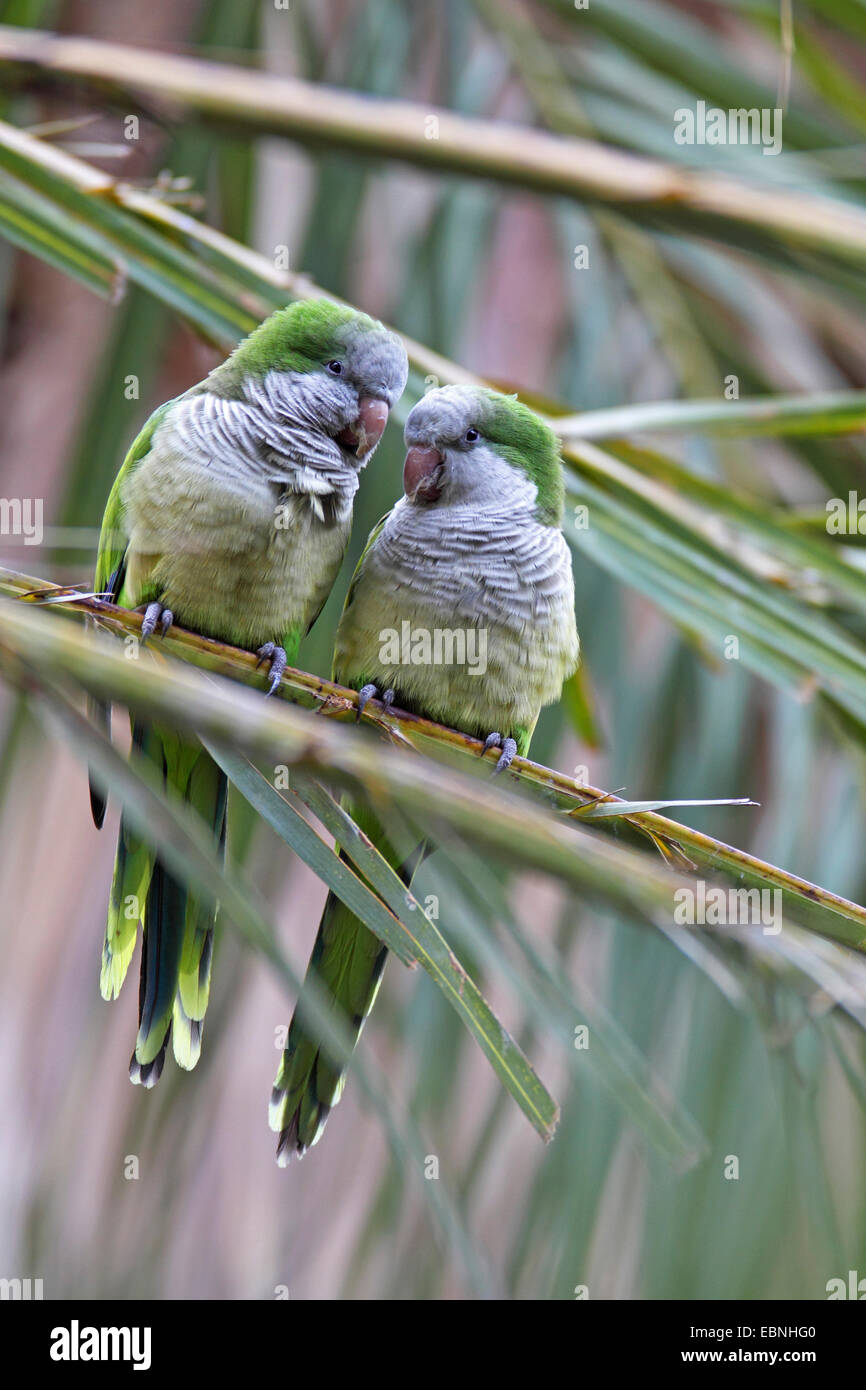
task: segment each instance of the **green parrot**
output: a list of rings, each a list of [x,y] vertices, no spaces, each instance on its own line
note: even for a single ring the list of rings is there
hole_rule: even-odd
[[[100,539],[94,587],[125,607],[143,611],[142,640],[177,623],[206,636],[253,650],[269,667],[270,695],[329,595],[347,544],[360,470],[368,462],[407,380],[408,364],[402,341],[379,323],[352,309],[324,299],[294,303],[271,314],[203,381],[156,409],[133,444],[110,493]],[[107,1000],[119,994],[142,925],[138,1035],[129,1069],[132,1082],[150,1087],[161,1075],[169,1037],[178,1065],[190,1070],[198,1060],[209,989],[215,910],[173,877],[151,845],[122,817],[103,952],[100,991]],[[160,777],[200,814],[224,852],[227,779],[198,743],[170,729],[132,718],[132,745],[154,764]],[[105,818],[105,793],[91,783],[91,804],[97,828]],[[109,709],[94,705],[93,714],[107,729]]]
[[[561,528],[565,489],[556,435],[517,398],[465,384],[431,390],[410,412],[405,427],[404,495],[371,534],[352,581],[336,637],[334,679],[359,691],[361,708],[372,696],[478,737],[501,751],[496,770],[507,768],[516,753],[526,755],[541,708],[559,699],[563,680],[576,669],[579,651],[571,558]],[[270,1125],[279,1135],[277,1155],[281,1167],[318,1141],[331,1108],[340,1099],[345,1077],[306,1031],[295,1013],[271,1098]],[[341,1013],[355,1043],[373,1005],[388,951],[332,893],[328,898],[308,970]],[[408,884],[425,847],[390,839],[368,807],[346,803],[356,821]]]

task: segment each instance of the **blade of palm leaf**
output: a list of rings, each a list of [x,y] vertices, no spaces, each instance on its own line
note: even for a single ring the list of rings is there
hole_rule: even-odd
[[[65,494],[61,520],[65,526],[83,525],[100,514],[127,446],[151,411],[158,372],[164,368],[167,343],[175,322],[162,300],[133,285],[112,317],[111,331],[98,371],[94,374],[65,483]],[[181,170],[192,188],[208,187],[210,200],[218,206],[218,221],[241,237],[248,231],[242,205],[250,203],[248,180],[250,164],[256,156],[252,146],[239,147],[231,141],[217,145],[198,125],[171,126],[161,157],[163,168]],[[197,14],[191,41],[209,48],[254,48],[260,8],[255,0],[206,0]],[[135,384],[134,400],[126,388],[132,377]]]
[[[575,548],[579,548],[610,574],[646,596],[684,632],[699,634],[706,640],[713,639],[720,653],[733,625],[731,613],[723,611],[723,598],[707,577],[677,564],[654,545],[650,547],[642,545],[635,539],[631,522],[613,509],[607,508],[605,495],[587,489],[585,494],[593,505],[596,524],[588,530],[574,531],[566,521],[566,532]],[[810,674],[765,633],[760,638],[750,631],[748,643],[740,641],[740,660],[758,675],[798,694],[808,687]],[[737,636],[743,637],[743,626],[740,620]]]
[[[858,1071],[846,1049],[844,1034],[849,1030],[844,1027],[844,1021],[829,1014],[818,1021],[818,1026],[837,1059],[848,1084],[860,1107],[866,1115],[866,1079],[862,1070]],[[863,1045],[862,1040],[858,1039],[861,1050]]]
[[[684,955],[695,962],[730,1002],[742,1012],[751,1011],[760,1014],[764,1004],[762,992],[770,972],[777,982],[797,992],[796,985],[801,981],[820,992],[826,1011],[838,1009],[849,1015],[858,1028],[866,1029],[866,972],[861,967],[860,957],[816,936],[809,936],[788,923],[779,935],[767,935],[734,927],[701,935],[661,927],[669,939]],[[731,948],[733,942],[746,953],[742,956]],[[756,965],[760,965],[762,973],[756,974]]]
[[[600,1206],[586,1202],[582,1191],[600,1193],[608,1180],[616,1137],[622,1121],[609,1098],[598,1094],[590,1074],[572,1070],[570,1086],[564,1100],[560,1140],[546,1157],[545,1166],[530,1176],[511,1236],[507,1256],[508,1284],[520,1297],[522,1273],[542,1262],[555,1262],[554,1248],[569,1250],[569,1269],[576,1272],[567,1285],[567,1296],[572,1297],[578,1270],[582,1270],[598,1219]],[[564,908],[555,942],[558,953],[564,953],[574,930],[570,908]],[[593,1118],[591,1126],[583,1122],[590,1105]],[[489,1116],[492,1131],[488,1143],[495,1137],[495,1116]],[[549,1297],[563,1296],[561,1289],[549,1288]],[[581,1174],[581,1183],[573,1182],[574,1173]],[[484,1154],[479,1145],[478,1160],[483,1162]],[[477,1181],[484,1174],[480,1168]]]
[[[573,22],[582,37],[587,28],[605,34],[616,45],[645,65],[649,76],[663,74],[681,85],[684,97],[694,102],[700,97],[723,107],[755,106],[773,109],[777,102],[774,88],[744,72],[736,50],[721,42],[719,31],[701,23],[698,17],[652,0],[606,0],[605,5],[578,10],[561,0],[544,0],[545,5]],[[821,111],[797,109],[786,122],[786,137],[794,147],[817,148],[836,143],[845,128]],[[580,52],[591,48],[581,39]]]
[[[778,1088],[783,1108],[787,1115],[787,1128],[791,1138],[791,1157],[796,1171],[803,1175],[805,1188],[809,1191],[813,1217],[820,1221],[828,1237],[834,1265],[838,1270],[846,1267],[845,1243],[842,1238],[838,1211],[834,1201],[832,1184],[827,1164],[827,1151],[821,1140],[821,1128],[817,1113],[818,1095],[817,1065],[813,1059],[808,1071],[804,1069],[802,1057],[797,1068],[784,1065],[783,1053],[771,1053],[771,1058],[778,1073]],[[820,1043],[820,1034],[814,1031]]]
[[[756,806],[760,804],[748,798],[722,798],[720,799],[669,799],[638,801],[606,802],[591,802],[568,813],[569,815],[586,820],[600,819],[623,814],[634,814],[678,807],[691,807],[728,806]]]
[[[556,428],[562,438],[579,440],[618,439],[631,434],[652,431],[671,433],[695,432],[744,436],[828,435],[861,432],[866,422],[866,392],[854,390],[729,400],[723,399],[651,401],[583,412],[556,419]]]
[[[744,400],[768,400],[797,386],[804,401],[817,384],[821,396],[838,383],[840,375],[827,359],[844,353],[848,343],[862,343],[862,311],[856,295],[829,295],[815,284],[805,264],[795,276],[778,277],[729,253],[688,239],[658,238],[666,262],[682,284],[695,320],[720,365],[709,394],[715,394],[724,375],[723,363],[738,362]],[[809,469],[837,495],[847,487],[849,472],[844,466],[844,454],[863,455],[862,435],[835,435],[844,445],[830,450],[819,436],[802,433],[786,437],[786,450],[803,460]],[[783,369],[772,345],[782,340],[790,344],[792,365]],[[737,491],[750,490],[754,480],[740,468],[731,478]],[[699,397],[708,395],[706,385],[685,394]],[[727,439],[728,449],[738,447],[736,436]],[[799,307],[804,299],[810,308]]]
[[[671,880],[644,857],[632,851],[620,851],[572,825],[568,827],[515,795],[510,789],[493,789],[445,764],[408,758],[401,750],[375,749],[345,729],[323,720],[311,728],[310,714],[278,701],[269,706],[238,684],[204,678],[157,659],[138,663],[135,671],[111,643],[94,643],[55,617],[68,611],[64,606],[41,611],[30,604],[0,603],[0,656],[8,668],[26,658],[27,665],[50,674],[59,660],[66,674],[93,694],[109,696],[137,711],[167,719],[216,740],[232,739],[247,752],[287,763],[304,762],[308,770],[320,770],[323,760],[339,783],[356,786],[359,781],[387,787],[399,808],[417,812],[422,804],[430,817],[452,820],[481,845],[512,857],[518,840],[523,861],[585,888],[590,886],[613,896],[637,914],[670,908]]]
[[[803,9],[854,36],[866,40],[866,12],[858,5],[851,6],[847,0],[804,0]],[[764,17],[769,20],[773,18],[769,13]],[[774,7],[768,3],[768,10]]]
[[[681,239],[669,244],[657,238],[652,240],[614,215],[598,209],[596,219],[621,257],[623,268],[664,346],[689,394],[699,395],[720,378],[719,359],[715,359],[676,277],[669,274],[663,251],[684,246]],[[550,127],[567,133],[596,134],[578,97],[586,95],[584,83],[569,85],[560,61],[565,50],[548,44],[520,0],[511,0],[501,5],[475,0],[489,24],[502,31],[525,86]],[[684,93],[674,91],[647,67],[641,67],[636,78],[627,70],[635,64],[630,60],[624,73],[619,62],[613,87],[618,101],[624,93],[645,95],[654,85],[664,87],[654,113],[663,121],[662,147],[657,140],[652,150],[666,158],[670,152],[670,113],[682,104]],[[719,287],[729,300],[729,310],[739,318],[751,299],[727,289],[737,272],[727,255],[723,253],[727,271]],[[627,144],[646,149],[644,137],[649,125],[645,111],[641,119],[630,122]],[[596,50],[581,44],[580,55],[591,65]],[[729,464],[740,470],[737,455],[729,454]],[[592,359],[592,381],[597,382],[597,360]],[[745,335],[740,334],[736,346],[742,353]],[[585,322],[585,304],[580,303],[582,328]],[[714,329],[724,316],[717,314],[711,322]],[[739,271],[755,279],[751,267]],[[704,249],[686,243],[696,254]],[[804,327],[797,319],[796,330],[803,334]],[[602,132],[611,134],[602,123]]]
[[[25,189],[15,186],[14,182],[4,175],[0,180],[0,233],[11,243],[43,260],[103,297],[115,298],[122,280],[118,264],[103,252],[92,250],[85,244],[77,245],[67,230],[56,227],[53,209],[43,209],[36,200],[27,197]]]
[[[156,200],[135,190],[117,189],[118,200],[124,207],[133,208],[142,213],[155,225],[169,226],[182,243],[196,245],[198,254],[197,264],[200,270],[202,258],[229,272],[236,282],[240,280],[264,296],[264,305],[283,302],[286,290],[302,293],[316,292],[303,278],[275,273],[272,265],[262,258],[245,251],[230,240],[170,207],[161,206]],[[457,370],[454,365],[439,360],[438,365],[434,362],[435,354],[425,353],[427,368],[450,380]],[[63,197],[68,196],[69,189],[58,189],[57,183],[50,178],[46,161],[48,157],[42,149],[38,155],[43,164],[35,175]],[[103,220],[101,204],[91,199],[90,215]],[[84,178],[89,166],[74,161],[79,182]],[[238,329],[232,334],[222,334],[231,342],[237,337]],[[37,140],[28,147],[35,153],[40,148]],[[259,312],[259,317],[265,311],[264,307]],[[190,276],[195,282],[195,272]]]
[[[576,464],[582,479],[601,488],[613,503],[632,516],[632,522],[642,530],[663,530],[666,548],[699,569],[740,601],[747,597],[750,607],[761,612],[762,618],[784,625],[786,644],[795,644],[807,663],[814,657],[813,646],[821,645],[829,674],[848,674],[849,678],[866,682],[866,651],[840,626],[798,601],[794,595],[766,582],[766,556],[748,547],[731,545],[731,555],[712,537],[712,528],[693,506],[677,501],[673,494],[591,445],[567,451],[567,457]]]
[[[790,923],[777,935],[750,933],[739,926],[725,929],[730,936],[745,945],[776,973],[782,975],[793,966],[799,975],[807,977],[826,995],[828,1000],[847,1014],[858,1027],[866,1031],[866,969],[860,956],[819,937],[809,937]]]
[[[821,31],[814,26],[797,25],[797,70],[830,110],[861,133],[866,129],[866,102],[861,85],[844,64],[836,60],[829,46],[822,42]]]
[[[652,476],[664,485],[726,517],[772,547],[774,555],[786,558],[788,562],[812,573],[845,597],[860,611],[866,610],[866,575],[852,565],[826,537],[827,508],[820,514],[824,540],[791,530],[791,517],[785,512],[767,513],[765,498],[751,497],[735,493],[729,488],[700,477],[672,459],[641,448],[616,443],[609,447],[614,455]]]
[[[481,913],[476,918],[470,910],[454,921],[467,946],[491,973],[503,975],[529,1013],[531,1028],[552,1032],[576,1060],[592,1069],[628,1115],[679,1173],[688,1169],[707,1152],[707,1141],[691,1115],[676,1101],[619,1024],[579,981],[570,980],[568,990],[562,984],[562,963],[548,960],[520,926],[495,875],[479,860],[465,856],[453,840],[444,847],[448,866],[440,870],[433,859],[430,870],[440,887],[440,896],[449,891],[452,879],[458,882],[465,898],[480,907],[493,903],[493,911],[528,965],[528,971],[511,962],[494,941]],[[591,1042],[586,1051],[576,1051],[575,1024],[588,1026]]]
[[[438,110],[439,138],[431,141],[425,135],[426,106],[400,102],[391,110],[377,110],[361,95],[333,89],[326,94],[314,85],[270,77],[264,94],[262,76],[232,69],[231,83],[221,84],[209,65],[163,53],[149,64],[144,82],[144,54],[139,50],[72,39],[55,40],[55,50],[46,48],[46,36],[38,34],[36,54],[27,49],[34,37],[22,31],[6,31],[2,50],[7,61],[23,60],[26,73],[35,59],[53,79],[67,58],[81,77],[104,79],[108,67],[113,84],[122,86],[125,67],[127,83],[176,96],[225,122],[231,105],[233,118],[321,144],[322,139],[368,156],[387,154],[444,170],[490,177],[584,199],[589,196],[640,211],[645,218],[673,219],[678,227],[721,226],[724,234],[735,240],[743,226],[773,233],[781,254],[789,242],[800,241],[846,256],[862,256],[863,231],[859,211],[850,201],[821,199],[742,181],[721,185],[704,173],[632,155],[587,141],[568,141],[519,127],[503,134],[495,121],[476,122],[450,112]],[[246,88],[240,101],[230,102],[240,88]],[[222,99],[213,100],[216,87]]]
[[[387,903],[390,911],[322,840],[293,803],[293,794],[279,791],[247,760],[205,739],[205,745],[241,793],[246,796],[270,825],[385,944],[406,962],[418,961],[433,979],[483,1051],[504,1085],[542,1138],[549,1141],[555,1129],[559,1108],[456,958],[438,928],[377,849],[369,843],[330,794],[310,779],[294,774],[293,785],[302,800],[337,838],[343,849]]]
[[[475,1190],[484,1176],[489,1155],[505,1121],[505,1108],[502,1090],[492,1101],[464,1167],[459,1196],[461,1205],[468,1209]],[[565,904],[560,915],[553,946],[556,956],[563,956],[573,935],[573,910],[570,903]],[[548,1167],[551,1158],[556,1166],[560,1148],[572,1150],[575,1128],[566,1107],[563,1112],[566,1123],[560,1132],[556,1147],[549,1151]],[[528,1229],[533,1215],[532,1193],[528,1190],[524,1197],[524,1232]],[[530,1023],[520,1034],[520,1042],[529,1052],[535,1043],[535,1032]],[[600,1127],[597,1122],[590,1127],[581,1122],[580,1137],[591,1136],[591,1141],[598,1141]],[[573,1072],[569,1087],[568,1100],[578,1082],[579,1073]],[[585,1163],[570,1166],[571,1173],[575,1170],[585,1173]],[[499,902],[504,896],[497,883]],[[510,900],[506,898],[506,909],[510,911]]]
[[[584,485],[583,494],[595,508],[596,526],[576,532],[566,519],[566,530],[576,545],[586,547],[611,571],[618,574],[622,550],[631,551],[646,568],[640,587],[652,597],[654,582],[659,588],[654,600],[659,606],[676,605],[680,616],[691,607],[719,632],[720,616],[728,623],[721,636],[733,633],[741,638],[741,658],[761,675],[766,675],[749,653],[746,637],[773,651],[772,669],[800,672],[790,683],[804,689],[816,683],[860,719],[866,714],[866,654],[844,630],[785,596],[768,593],[768,587],[735,566],[720,550],[713,557],[703,548],[680,539],[672,530],[654,526],[646,515],[594,488]],[[605,548],[601,531],[617,543],[611,551]],[[620,568],[623,575],[636,573],[625,564]],[[700,626],[692,613],[686,625]]]
[[[238,293],[239,270],[236,264],[229,280],[222,267],[195,261],[184,247],[162,235],[158,225],[130,215],[121,204],[96,196],[112,187],[106,176],[99,177],[92,167],[51,147],[51,156],[61,159],[62,175],[42,167],[3,145],[10,167],[4,171],[2,184],[4,205],[37,214],[41,225],[81,252],[114,264],[114,295],[126,276],[191,320],[213,341],[229,348],[267,313],[267,305],[251,306],[249,297]],[[131,206],[155,202],[159,219],[178,220],[182,226],[195,220],[134,190],[125,196]],[[41,143],[15,132],[15,146],[22,138],[27,152]],[[39,245],[27,248],[41,253]],[[74,169],[78,183],[69,176]]]
[[[346,864],[339,858],[301,814],[299,800],[291,791],[277,790],[258,768],[226,747],[204,737],[203,744],[234,785],[298,855],[404,964],[411,967],[417,963],[416,943],[398,919]]]
[[[132,190],[124,193],[123,200],[126,205],[145,213],[158,226],[160,222],[172,227],[185,239],[193,238],[201,251],[218,266],[223,276],[227,273],[237,281],[239,277],[266,297],[260,313],[264,312],[269,304],[281,302],[284,297],[276,288],[273,269],[251,253],[245,253],[227,238],[211,232],[193,219],[183,217],[175,209],[162,207],[151,198]],[[209,317],[203,300],[200,305],[209,331],[221,341],[233,342],[240,333],[252,325],[250,321],[234,321],[238,326],[227,331],[224,319],[220,324]],[[132,239],[130,261],[134,265],[136,261],[136,242],[144,224],[139,221],[117,221],[117,209],[111,225],[112,234]],[[63,187],[62,181],[49,177],[46,169],[40,169],[37,175],[63,197],[71,198],[79,210],[88,206],[80,197],[76,200],[69,187]],[[101,205],[91,199],[89,211],[99,224],[105,220]],[[177,282],[178,256],[182,259],[180,246],[172,246],[172,275]],[[294,283],[299,291],[302,287],[296,277],[278,276],[287,289]],[[189,279],[195,284],[196,276],[189,261],[182,263]],[[158,278],[148,281],[148,286],[155,294],[161,292]],[[185,312],[190,312],[190,304],[188,298],[175,304]],[[151,253],[159,241],[158,237],[156,242],[150,241],[148,247]],[[177,284],[172,290],[167,289],[170,297],[176,295]],[[87,170],[88,166],[76,161],[78,169]],[[200,275],[201,261],[200,254],[197,263]]]
[[[687,298],[653,237],[611,211],[597,208],[594,215],[598,230],[613,255],[626,284],[637,299],[656,343],[672,364],[686,395],[699,395],[713,388],[720,377],[719,365],[692,314]],[[558,50],[539,33],[534,17],[521,0],[508,0],[504,4],[488,0],[475,0],[476,7],[493,30],[501,34],[524,86],[549,128],[564,134],[593,135],[597,133],[573,86],[569,85],[560,63]],[[662,102],[665,142],[664,156],[669,153],[669,115],[678,103],[671,105],[668,91]],[[741,466],[738,456],[725,449],[729,471],[735,477]],[[647,128],[646,119],[633,123],[637,143]],[[646,80],[637,88],[626,82],[618,90],[647,92]],[[590,369],[593,386],[597,377],[597,362],[592,360]],[[582,329],[585,315],[580,305]]]
[[[732,963],[722,958],[720,952],[722,943],[716,941],[711,935],[699,936],[670,926],[660,925],[659,929],[677,949],[703,973],[717,988],[727,1002],[740,1011],[748,1010],[749,1001],[744,972],[732,967]]]

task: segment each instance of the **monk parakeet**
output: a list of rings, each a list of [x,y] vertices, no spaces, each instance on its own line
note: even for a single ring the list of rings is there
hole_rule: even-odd
[[[365,315],[325,300],[293,303],[264,320],[207,378],[154,412],[133,444],[110,494],[101,534],[94,586],[123,606],[144,610],[143,639],[175,622],[204,635],[253,650],[269,667],[271,693],[328,596],[346,548],[360,469],[368,462],[407,380],[407,357],[399,338]],[[101,993],[114,999],[123,983],[142,922],[139,1029],[129,1074],[134,1082],[151,1087],[161,1072],[170,1035],[177,1063],[189,1070],[198,1059],[209,985],[215,911],[168,872],[155,849],[122,819],[103,950]],[[197,742],[133,717],[133,747],[155,765],[159,776],[199,813],[223,850],[226,830],[226,778]],[[105,813],[104,794],[92,789],[93,818],[100,827]]]
[[[360,690],[360,704],[380,693],[383,700],[478,737],[500,750],[498,770],[508,766],[516,752],[526,755],[541,708],[559,698],[563,681],[577,667],[578,650],[571,557],[561,529],[565,490],[558,444],[554,433],[518,399],[473,386],[449,386],[431,391],[410,411],[405,428],[404,496],[372,532],[353,579],[336,637],[334,678]],[[306,1031],[296,1013],[271,1098],[270,1125],[279,1134],[278,1159],[282,1165],[318,1141],[330,1110],[340,1098],[345,1078]],[[387,949],[335,896],[329,895],[308,971],[339,1008],[355,1042],[373,1005]],[[417,847],[396,846],[367,807],[354,805],[351,814],[408,884],[420,856]],[[434,634],[462,630],[475,641],[437,649]],[[462,651],[476,654],[472,664],[452,659]],[[428,645],[414,640],[427,632]]]

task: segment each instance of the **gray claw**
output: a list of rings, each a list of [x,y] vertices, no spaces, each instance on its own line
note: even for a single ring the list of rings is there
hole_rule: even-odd
[[[356,720],[360,721],[364,710],[369,700],[378,696],[378,687],[373,683],[368,683],[361,688],[358,693],[358,703]]]
[[[494,772],[494,776],[506,770],[511,764],[517,752],[516,739],[507,735],[504,739],[499,732],[491,732],[485,739],[482,756],[491,748],[497,748],[501,750]]]
[[[395,698],[395,691],[390,688],[380,695],[378,688],[374,683],[368,683],[358,691],[358,705],[356,719],[359,721],[369,700],[375,698],[379,698],[386,711],[393,705]]]
[[[283,674],[288,664],[287,655],[284,649],[273,642],[267,642],[256,651],[257,666],[266,661],[269,662],[270,683],[266,694],[266,698],[272,695],[279,686]]]
[[[173,621],[173,614],[158,601],[154,601],[147,604],[144,610],[144,616],[141,627],[141,639],[142,643],[155,633],[158,623],[164,636]]]
[[[517,745],[516,740],[512,737],[507,737],[502,741],[501,748],[501,754],[494,771],[494,776],[506,770],[511,764],[517,752]]]

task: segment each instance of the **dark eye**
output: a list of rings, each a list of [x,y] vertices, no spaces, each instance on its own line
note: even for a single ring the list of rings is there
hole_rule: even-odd
[[[477,429],[470,427],[465,433],[463,438],[466,443],[473,443],[479,439],[479,432]]]
[[[338,360],[332,360],[327,363],[327,370],[336,376],[340,376],[343,371],[343,364]]]

